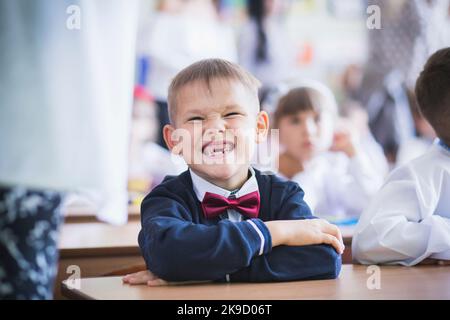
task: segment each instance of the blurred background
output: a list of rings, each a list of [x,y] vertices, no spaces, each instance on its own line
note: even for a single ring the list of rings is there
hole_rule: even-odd
[[[370,168],[381,182],[389,171],[423,153],[435,138],[435,133],[419,113],[413,92],[416,79],[429,55],[439,49],[450,45],[450,0],[440,0],[123,0],[30,1],[0,0],[0,232],[0,252],[6,254],[8,246],[27,236],[26,232],[36,232],[37,217],[42,214],[42,221],[53,221],[43,234],[52,235],[39,247],[38,242],[29,252],[33,261],[35,252],[56,242],[54,250],[44,259],[50,267],[57,257],[53,254],[60,250],[59,281],[67,276],[65,267],[72,264],[83,265],[84,275],[103,275],[142,261],[136,241],[139,224],[139,205],[145,195],[167,175],[180,173],[187,168],[185,163],[169,153],[162,139],[161,128],[168,123],[167,90],[171,79],[183,68],[200,59],[221,58],[241,64],[263,83],[259,93],[262,108],[274,116],[281,96],[300,84],[317,83],[332,101],[335,124],[332,128],[347,127],[371,161]],[[11,292],[6,275],[17,267],[6,262],[5,270],[0,263],[0,292]],[[52,220],[61,211],[66,222]],[[112,247],[120,249],[111,261]],[[25,223],[29,231],[22,230]],[[48,192],[55,192],[55,199]]]
[[[337,102],[339,115],[346,116],[361,111],[358,116],[366,117],[372,134],[383,149],[391,168],[398,162],[404,162],[417,154],[412,150],[410,155],[407,149],[421,149],[405,147],[400,150],[401,145],[419,136],[427,140],[433,141],[433,133],[417,112],[413,92],[415,81],[429,54],[450,44],[450,6],[447,0],[378,1],[356,0],[345,1],[325,0],[264,0],[258,1],[230,0],[150,1],[142,1],[137,42],[136,81],[139,92],[145,91],[151,98],[136,97],[135,113],[145,113],[152,122],[149,139],[165,148],[160,133],[162,125],[167,122],[165,99],[168,84],[177,71],[195,61],[210,57],[221,57],[241,64],[262,82],[260,95],[262,107],[269,112],[273,112],[281,94],[294,84],[306,79],[320,82],[332,90]],[[379,13],[380,29],[373,25]],[[154,107],[142,107],[145,99]],[[156,184],[161,179],[154,176]],[[139,155],[134,159],[139,162]]]

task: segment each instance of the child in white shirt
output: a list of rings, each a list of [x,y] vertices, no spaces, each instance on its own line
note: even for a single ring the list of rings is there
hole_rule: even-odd
[[[282,150],[279,161],[279,170],[282,175],[298,183],[305,192],[305,198],[315,215],[337,223],[351,219],[357,219],[372,196],[382,184],[383,177],[373,166],[368,156],[352,137],[349,127],[334,130],[337,116],[337,108],[333,95],[327,88],[317,84],[305,84],[292,89],[280,99],[275,115],[275,127],[279,129],[280,141]]]
[[[354,260],[366,264],[378,263],[397,264],[411,266],[431,259],[436,261],[443,260],[450,260],[450,106],[450,47],[439,51],[430,57],[416,84],[416,94],[420,110],[435,130],[439,139],[433,144],[427,153],[393,171],[382,188],[362,215],[353,238],[353,250]]]

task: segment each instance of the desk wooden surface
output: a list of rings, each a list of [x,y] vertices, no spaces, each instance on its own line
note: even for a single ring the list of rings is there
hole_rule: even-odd
[[[62,280],[67,279],[70,274],[67,273],[67,267],[75,265],[81,268],[81,277],[95,277],[120,274],[125,270],[130,270],[143,267],[145,264],[140,252],[137,239],[140,228],[140,221],[129,221],[125,226],[114,226],[100,222],[78,223],[66,223],[62,225],[59,242],[59,252],[60,258],[55,293],[55,298],[62,298],[59,288]],[[354,230],[350,227],[341,228],[343,234],[346,247],[342,260],[345,264],[351,263],[351,236]]]
[[[101,255],[129,253],[134,253],[139,252],[137,237],[141,227],[139,221],[129,221],[125,226],[115,226],[100,222],[78,223],[64,223],[61,229],[59,244],[59,248],[61,257],[95,255]],[[340,227],[347,250],[351,250],[351,241],[354,227]]]
[[[96,255],[121,254],[128,253],[135,253],[139,252],[137,238],[140,228],[140,222],[136,221],[129,221],[126,225],[120,226],[114,226],[99,222],[85,223],[68,223],[63,225],[61,229],[59,244],[60,256],[65,257]]]
[[[367,286],[367,280],[372,274],[367,272],[367,266],[355,265],[343,265],[342,271],[338,279],[329,280],[252,284],[248,283],[234,284],[197,284],[173,285],[160,287],[132,286],[122,283],[121,277],[112,277],[81,279],[81,290],[71,289],[63,283],[63,293],[67,298],[82,299],[122,299],[145,300],[267,300],[316,299],[450,299],[450,266],[423,266],[410,268],[397,266],[380,266],[381,288],[369,290]]]
[[[59,262],[57,280],[55,284],[55,298],[59,299],[62,298],[60,287],[61,281],[68,278],[71,274],[67,271],[69,266],[78,266],[81,271],[81,277],[96,277],[108,275],[119,274],[119,271],[145,265],[138,244],[137,239],[140,228],[140,222],[136,221],[131,221],[123,226],[114,226],[99,222],[81,223],[66,223],[62,225],[59,242]]]
[[[64,218],[66,223],[82,223],[95,222],[99,222],[96,216],[96,211],[92,207],[86,206],[76,206],[72,205],[67,207],[63,209]],[[140,221],[140,205],[130,205],[128,208],[128,221]]]

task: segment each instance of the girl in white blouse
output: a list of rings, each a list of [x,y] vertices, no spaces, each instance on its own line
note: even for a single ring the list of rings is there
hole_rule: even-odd
[[[385,172],[380,172],[371,160],[376,158],[385,161],[380,148],[367,131],[368,138],[363,137],[365,146],[361,148],[350,132],[350,126],[336,130],[337,108],[333,95],[325,86],[308,84],[292,89],[280,99],[275,115],[275,127],[279,129],[280,140],[282,149],[279,160],[279,170],[282,175],[299,183],[305,193],[305,199],[315,215],[336,222],[340,222],[357,219],[367,203],[381,185]],[[368,152],[375,155],[369,157]]]

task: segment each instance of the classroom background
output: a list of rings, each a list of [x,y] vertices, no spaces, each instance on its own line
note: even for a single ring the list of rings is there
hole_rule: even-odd
[[[48,241],[56,243],[58,269],[54,292],[55,298],[62,298],[61,281],[81,272],[82,277],[122,275],[142,268],[143,261],[137,243],[139,227],[139,206],[144,196],[168,175],[179,174],[188,168],[183,160],[171,155],[162,139],[161,129],[167,122],[167,87],[176,73],[193,62],[207,58],[222,58],[239,63],[255,75],[262,83],[260,94],[261,107],[273,116],[280,97],[299,83],[316,83],[332,94],[336,104],[336,118],[353,129],[354,138],[361,141],[372,160],[371,167],[381,181],[395,167],[420,155],[434,142],[435,134],[418,111],[413,93],[415,80],[429,55],[439,49],[450,46],[450,1],[446,0],[249,0],[145,0],[123,3],[119,1],[90,3],[83,1],[62,1],[56,4],[44,0],[31,4],[2,0],[0,10],[1,41],[9,44],[1,48],[0,70],[6,70],[0,80],[0,150],[0,185],[3,193],[15,185],[58,192],[62,197],[52,201],[65,221],[54,222],[48,231],[60,230]],[[343,212],[339,217],[328,217],[341,227],[349,248],[353,226],[357,221],[357,214]],[[57,25],[79,10],[81,14],[81,29],[77,32]],[[369,10],[372,5],[379,9],[381,25],[377,28],[376,9]],[[351,252],[346,252],[345,262],[351,262]],[[5,239],[6,243],[13,243],[13,238]]]
[[[168,122],[165,98],[170,80],[180,69],[197,60],[218,56],[239,63],[263,82],[260,94],[261,106],[273,116],[280,96],[295,85],[307,81],[317,82],[331,90],[337,105],[338,117],[352,119],[355,128],[368,125],[372,136],[382,148],[389,171],[425,151],[435,137],[434,132],[420,115],[413,95],[415,80],[429,55],[450,43],[449,1],[399,1],[394,4],[386,1],[349,1],[315,0],[256,1],[252,9],[242,0],[223,0],[219,1],[189,1],[183,5],[181,1],[145,1],[141,11],[137,44],[135,102],[130,168],[130,184],[135,185],[156,185],[167,174],[181,171],[186,168],[182,162],[172,157],[172,163],[166,161],[161,131],[163,125]],[[261,63],[255,55],[263,31],[269,58]],[[371,4],[380,7],[381,29],[370,29],[374,12],[368,9]],[[160,161],[166,166],[148,165]],[[361,128],[355,135],[363,135]],[[269,8],[264,13],[264,2]],[[260,30],[258,21],[264,21]],[[144,176],[149,177],[146,182],[142,181]]]

